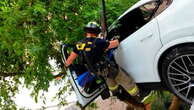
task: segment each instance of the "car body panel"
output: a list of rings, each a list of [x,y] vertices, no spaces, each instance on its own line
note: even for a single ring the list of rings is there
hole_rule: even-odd
[[[119,66],[127,71],[134,79],[137,83],[148,82],[159,82],[160,80],[159,76],[155,74],[154,73],[153,69],[154,65],[154,58],[156,54],[162,46],[159,35],[158,27],[156,19],[154,19],[148,23],[121,42],[119,47],[115,51],[115,57],[116,61]]]
[[[190,36],[194,35],[194,12],[193,10],[194,4],[193,0],[187,0],[186,2],[179,0],[174,0],[170,6],[162,13],[157,17],[158,22],[160,31],[161,40],[163,45],[167,44],[168,43],[179,38]]]
[[[172,46],[179,44],[191,42],[193,42],[192,36],[194,35],[194,16],[191,19],[191,15],[194,15],[194,13],[194,11],[190,11],[193,9],[194,5],[192,0],[185,2],[177,0],[173,0],[172,4],[154,19],[157,21],[159,34],[158,35],[159,39],[157,40],[161,40],[161,46],[158,47],[150,59],[146,56],[146,58],[142,53],[145,53],[145,50],[148,50],[152,48],[146,48],[147,45],[142,48],[137,47],[141,52],[132,55],[129,53],[134,51],[128,51],[123,54],[128,53],[128,55],[129,56],[125,55],[125,58],[119,57],[123,55],[116,55],[115,53],[115,57],[117,60],[118,64],[122,67],[134,78],[137,83],[152,82],[160,82],[160,76],[158,71],[158,67],[159,59],[163,52]],[[124,14],[119,17],[119,19],[123,17],[125,14],[142,5],[149,2],[153,1],[155,0],[141,0],[136,4],[126,11]],[[128,46],[128,48],[133,47],[134,49],[134,41],[138,39],[134,38],[129,38],[135,35],[133,34],[126,39],[131,39],[131,40],[127,41],[133,44],[124,44]],[[153,63],[142,63],[145,61],[141,59],[147,59],[147,57],[149,61],[153,61]],[[142,54],[142,57],[137,60],[134,60],[135,56],[139,56],[140,53]],[[157,42],[154,46],[155,41],[150,41],[153,47],[157,46]],[[142,75],[147,75],[150,77],[148,78],[142,78],[141,79]],[[136,32],[134,33],[141,32],[141,29]],[[121,47],[119,47],[119,48],[123,47],[123,43],[121,43]],[[142,27],[148,27],[147,23],[146,25]],[[132,57],[134,57],[129,59],[128,59],[128,57]],[[120,62],[124,62],[122,61],[126,62],[122,64]],[[148,24],[152,22],[151,20]],[[124,66],[124,65],[128,65],[129,66]],[[133,49],[136,51],[138,50]],[[187,9],[184,8],[187,7]],[[179,7],[181,8],[176,8]],[[117,53],[119,52],[114,52]],[[121,61],[119,62],[120,59]],[[145,69],[144,71],[142,70]]]
[[[160,33],[161,41],[163,46],[158,52],[155,58],[154,65],[154,73],[158,74],[159,75],[158,67],[160,58],[164,52],[170,48],[180,44],[187,43],[194,43],[194,11],[192,11],[194,6],[194,4],[193,0],[187,0],[187,2],[182,1],[178,0],[173,0],[172,4],[163,12],[155,18],[157,19]]]

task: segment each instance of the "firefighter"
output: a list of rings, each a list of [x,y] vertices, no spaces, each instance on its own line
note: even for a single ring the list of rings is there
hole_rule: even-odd
[[[85,33],[86,31],[86,38],[85,38],[77,43],[73,51],[72,51],[65,64],[65,67],[67,67],[73,63],[77,56],[81,56],[81,55],[85,57],[85,63],[87,63],[88,68],[90,71],[91,72],[95,74],[101,74],[102,71],[99,72],[97,66],[96,66],[99,62],[103,56],[105,52],[106,51],[110,49],[118,47],[119,43],[118,39],[113,40],[109,41],[106,40],[98,37],[101,31],[100,26],[95,22],[89,22],[84,28]],[[139,92],[139,90],[133,79],[121,68],[119,66],[116,73],[115,72],[113,73],[109,71],[111,73],[108,73],[106,78],[103,79],[105,79],[109,89],[113,93],[114,93],[118,92],[118,88],[120,84],[131,96],[137,96]],[[117,67],[115,67],[111,69],[115,69]]]

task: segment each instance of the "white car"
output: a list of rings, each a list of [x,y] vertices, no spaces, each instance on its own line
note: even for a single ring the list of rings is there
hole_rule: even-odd
[[[114,50],[114,56],[116,63],[128,72],[132,76],[139,86],[149,89],[154,89],[165,88],[171,91],[183,100],[191,104],[194,99],[194,0],[141,0],[134,5],[130,8],[123,14],[110,26],[109,30],[109,34],[108,40],[115,36],[120,36],[120,46]],[[71,83],[78,97],[78,101],[82,106],[86,106],[90,102],[102,93],[107,86],[103,83],[96,86],[93,90],[89,92],[84,89],[77,84],[76,77],[77,73],[74,69],[70,68],[68,71]],[[63,46],[63,54],[64,56],[65,46]]]
[[[190,110],[194,110],[194,102],[191,106]]]

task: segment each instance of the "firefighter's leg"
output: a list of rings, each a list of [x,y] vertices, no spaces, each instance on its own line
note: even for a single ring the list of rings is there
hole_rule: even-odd
[[[116,80],[116,82],[120,84],[131,96],[137,96],[139,93],[139,89],[134,81],[131,76],[128,75],[124,70],[120,68],[119,71],[119,72],[115,80]]]
[[[116,95],[118,91],[118,88],[119,86],[115,80],[111,78],[107,78],[106,81],[107,84],[109,89],[112,93],[112,95]]]

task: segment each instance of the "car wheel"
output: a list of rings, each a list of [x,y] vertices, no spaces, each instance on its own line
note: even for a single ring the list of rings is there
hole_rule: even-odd
[[[179,97],[186,102],[191,104],[194,99],[194,60],[194,45],[188,45],[184,46],[180,46],[174,49],[168,53],[163,61],[162,66],[162,78],[168,88]]]

